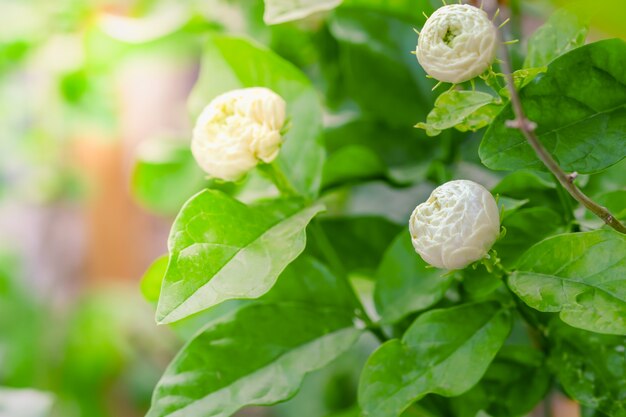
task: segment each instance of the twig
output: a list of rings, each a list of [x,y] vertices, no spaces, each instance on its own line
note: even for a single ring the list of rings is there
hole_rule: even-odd
[[[599,217],[608,225],[617,231],[626,234],[626,228],[619,220],[615,218],[607,208],[600,205],[594,201],[581,191],[574,183],[577,173],[575,172],[569,174],[563,171],[551,154],[546,150],[539,140],[535,133],[536,124],[527,118],[523,109],[520,97],[515,87],[512,72],[510,56],[506,45],[501,46],[502,62],[502,67],[506,82],[510,95],[511,104],[515,115],[515,120],[508,121],[507,126],[517,129],[522,133],[539,158],[558,180],[565,190],[582,205]]]

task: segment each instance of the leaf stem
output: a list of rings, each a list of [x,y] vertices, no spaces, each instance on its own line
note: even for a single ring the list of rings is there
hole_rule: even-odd
[[[349,280],[348,274],[339,256],[335,250],[323,229],[317,220],[313,220],[309,229],[314,237],[317,245],[320,251],[328,263],[335,272],[338,275],[343,279],[353,296],[357,308],[359,312],[359,318],[362,319],[369,331],[375,335],[382,344],[390,339],[384,333],[378,324],[374,323],[368,314],[358,294]]]
[[[619,232],[626,234],[626,228],[607,208],[600,205],[594,201],[581,191],[574,183],[577,173],[565,173],[549,152],[545,148],[539,140],[535,132],[536,124],[528,119],[523,109],[520,97],[515,87],[512,72],[511,59],[506,45],[501,46],[502,62],[502,66],[507,85],[510,95],[511,104],[515,115],[515,119],[508,122],[507,127],[518,129],[521,132],[542,162],[552,173],[563,187],[572,197],[589,210],[604,221],[607,225]]]

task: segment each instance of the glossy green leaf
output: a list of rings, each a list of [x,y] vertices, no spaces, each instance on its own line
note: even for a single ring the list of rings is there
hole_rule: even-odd
[[[414,402],[430,392],[445,396],[457,396],[467,391],[479,381],[509,334],[511,327],[511,318],[509,312],[496,302],[483,302],[427,312],[420,316],[407,331],[401,340],[395,339],[384,344],[370,357],[363,371],[359,388],[359,400],[364,416],[398,416]]]
[[[138,151],[136,164],[134,168],[131,185],[134,197],[145,207],[158,214],[175,215],[189,197],[201,190],[208,182],[205,175],[196,164],[187,141],[161,140],[154,140],[143,144]]]
[[[304,250],[306,238],[305,228],[312,217],[323,208],[319,205],[302,208],[298,202],[291,200],[272,201],[252,207],[247,206],[223,193],[213,190],[204,190],[186,203],[173,224],[168,244],[170,260],[166,271],[157,309],[157,321],[162,324],[176,321],[230,299],[256,298],[268,291],[284,268]]]
[[[264,47],[247,39],[220,35],[212,35],[204,50],[203,60],[199,79],[191,94],[189,102],[193,115],[197,116],[201,111],[215,96],[233,89],[258,86],[263,86],[271,89],[283,97],[287,103],[287,116],[290,121],[290,128],[284,137],[285,141],[277,159],[278,164],[295,188],[304,195],[315,196],[320,186],[324,154],[322,139],[322,113],[321,104],[316,92],[310,82],[302,72],[290,63]]]
[[[527,68],[544,66],[550,63],[554,59],[567,52],[573,49],[584,45],[588,30],[588,22],[583,19],[580,15],[566,9],[560,9],[551,16],[546,23],[535,32],[528,40],[528,53],[524,65]]]
[[[269,25],[282,23],[305,18],[310,15],[316,13],[332,9],[341,4],[342,0],[265,0],[265,4],[264,19],[265,23]]]
[[[348,98],[355,101],[364,112],[377,120],[382,120],[388,125],[397,127],[413,125],[416,120],[424,119],[431,108],[434,94],[430,91],[434,82],[425,78],[425,74],[410,51],[415,49],[416,38],[411,35],[414,27],[411,23],[391,16],[365,9],[338,8],[330,21],[329,27],[332,34],[339,42],[339,50],[340,68],[343,86],[346,90]]]
[[[0,387],[0,416],[5,417],[48,417],[51,413],[54,400],[51,394],[31,389],[17,389]]]
[[[450,275],[445,275],[439,270],[428,266],[415,251],[411,242],[410,234],[406,230],[400,233],[385,253],[376,274],[376,285],[374,295],[376,307],[384,322],[391,323],[398,321],[411,313],[424,310],[441,300],[454,278]]]
[[[428,114],[426,123],[421,122],[414,126],[417,128],[424,129],[429,136],[435,136],[440,134],[444,130],[449,129],[454,127],[461,131],[476,131],[490,124],[493,119],[501,109],[501,106],[497,104],[499,100],[495,97],[489,94],[478,91],[465,91],[451,90],[443,93],[436,99],[434,109]]]
[[[509,277],[508,285],[523,301],[531,307],[544,312],[560,312],[561,319],[572,326],[591,331],[602,333],[626,335],[626,236],[610,230],[599,230],[592,232],[559,235],[542,241],[525,253],[518,263],[518,270]]]
[[[551,346],[549,364],[566,393],[585,406],[595,408],[612,417],[626,417],[626,357],[624,353],[626,344],[626,337],[602,335],[572,328],[555,320],[551,323],[549,335]]]
[[[551,62],[546,73],[539,76],[519,92],[527,117],[537,124],[537,137],[555,158],[563,169],[580,173],[595,173],[612,165],[626,157],[626,74],[623,70],[626,65],[626,43],[622,40],[615,39],[597,42],[578,48]],[[489,168],[497,170],[545,169],[519,130],[506,127],[506,121],[515,118],[509,105],[496,118],[484,136],[479,151],[482,162]]]
[[[305,257],[297,260],[285,270],[278,285],[260,301],[237,311],[233,314],[211,323],[183,348],[170,365],[156,388],[148,417],[206,415],[227,417],[246,405],[269,405],[289,398],[295,394],[303,378],[307,373],[324,366],[350,348],[362,332],[354,327],[354,305],[344,282],[336,278],[319,262]]]

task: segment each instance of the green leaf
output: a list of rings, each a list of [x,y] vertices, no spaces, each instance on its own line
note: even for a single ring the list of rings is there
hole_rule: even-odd
[[[284,98],[287,103],[287,113],[291,127],[284,137],[285,141],[277,159],[279,166],[297,190],[304,195],[314,197],[317,193],[320,185],[324,155],[322,140],[322,107],[316,92],[310,82],[302,72],[291,64],[268,49],[247,39],[213,34],[205,47],[199,79],[191,94],[189,103],[194,116],[198,115],[204,107],[217,95],[233,89],[258,86],[270,88]]]
[[[350,145],[341,148],[335,152],[329,155],[324,166],[322,183],[322,187],[325,188],[346,183],[378,178],[385,177],[387,173],[385,166],[378,155],[371,150],[364,146],[356,145]]]
[[[354,100],[366,114],[375,120],[381,120],[391,126],[397,127],[413,125],[415,121],[425,118],[432,105],[434,94],[430,91],[434,82],[425,78],[425,74],[410,51],[415,49],[416,40],[412,35],[413,25],[406,21],[367,9],[338,8],[329,23],[329,29],[339,43],[340,72],[343,78],[341,81],[349,99]]]
[[[325,136],[326,146],[329,153],[324,180],[328,185],[335,185],[340,181],[345,183],[349,179],[354,180],[373,179],[373,177],[384,178],[390,182],[404,184],[423,180],[439,146],[436,141],[424,141],[422,133],[409,125],[397,128],[391,128],[380,122],[375,122],[360,118],[325,130]],[[335,181],[331,181],[330,174],[334,174]],[[337,173],[343,174],[339,179]]]
[[[429,136],[435,136],[440,134],[444,130],[454,127],[461,131],[475,131],[490,124],[502,107],[498,103],[499,99],[489,94],[477,91],[465,91],[451,90],[441,94],[435,102],[435,108],[428,114],[426,123],[421,122],[414,126],[417,128],[424,129]]]
[[[518,258],[528,249],[536,243],[549,236],[554,234],[563,227],[563,221],[560,215],[551,209],[544,207],[532,207],[520,209],[510,214],[503,220],[502,225],[506,230],[505,236],[497,241],[493,248],[504,265],[508,267],[513,265]]]
[[[539,351],[530,347],[510,345],[504,346],[488,369],[481,383],[489,399],[490,403],[486,410],[489,415],[500,417],[512,417],[526,415],[542,400],[550,387],[551,377],[545,363],[543,354]]]
[[[163,255],[155,260],[148,268],[142,277],[140,283],[140,289],[143,296],[148,302],[154,303],[158,302],[160,295],[162,283],[167,270],[167,268],[169,261],[169,255]]]
[[[549,363],[551,369],[555,374],[563,388],[572,398],[586,406],[595,408],[613,417],[626,417],[626,357],[624,353],[626,342],[626,337],[602,335],[572,328],[555,320],[551,324],[549,334],[549,340],[551,344]]]
[[[295,200],[278,200],[250,207],[223,193],[213,190],[204,190],[186,203],[173,224],[168,244],[170,259],[165,276],[157,309],[157,323],[168,323],[176,321],[230,299],[243,299],[256,298],[268,291],[284,268],[304,250],[306,237],[305,228],[308,223],[323,207],[318,205],[302,208]]]
[[[415,251],[411,242],[410,234],[406,230],[400,233],[385,253],[378,269],[374,297],[375,305],[384,322],[393,323],[412,313],[424,310],[440,301],[454,278],[450,275],[443,275],[441,271],[428,266]]]
[[[378,266],[384,251],[393,240],[402,227],[382,217],[369,216],[349,217],[323,217],[318,220],[320,225],[335,251],[339,254],[342,265],[349,272],[373,273]],[[323,258],[323,254],[317,245],[318,241],[314,240],[311,249],[316,256]]]
[[[139,149],[136,164],[133,172],[131,185],[133,194],[142,205],[155,213],[167,215],[175,215],[189,197],[201,190],[207,183],[206,176],[197,165],[191,153],[189,145],[186,141],[162,140],[154,140],[144,143]]]
[[[288,22],[305,18],[315,13],[333,9],[341,4],[342,0],[265,0],[265,5],[264,20],[266,24],[270,25]]]
[[[49,394],[44,392],[31,389],[17,389],[0,387],[0,416],[7,417],[46,417],[51,414],[54,398]]]
[[[424,14],[429,15],[434,11],[431,0],[395,0],[391,1],[387,0],[344,0],[341,8],[356,8],[367,9],[381,13],[387,14],[410,21],[413,25],[421,26],[425,21]],[[414,38],[416,44],[418,38]]]
[[[539,76],[519,92],[527,117],[538,125],[536,134],[544,146],[555,158],[564,170],[582,173],[595,173],[618,162],[626,156],[626,74],[623,70],[626,65],[626,42],[616,39],[597,42],[581,47],[562,56],[551,63],[546,73]],[[518,130],[507,127],[505,122],[515,118],[509,104],[496,118],[483,138],[479,151],[482,162],[489,168],[497,170],[545,169],[524,137]]]
[[[479,381],[511,330],[511,318],[509,312],[496,302],[483,302],[427,312],[420,316],[407,331],[401,340],[395,339],[385,343],[369,358],[362,375],[359,390],[359,400],[364,416],[397,416],[414,402],[430,392],[445,396],[457,396],[467,391]]]
[[[559,312],[562,320],[572,326],[591,331],[602,333],[626,335],[626,236],[610,230],[599,230],[592,232],[559,235],[542,241],[525,253],[518,263],[518,270],[509,277],[508,285],[523,301],[531,307],[543,312]]]
[[[528,53],[524,65],[525,68],[546,66],[554,59],[567,52],[573,49],[584,45],[588,30],[588,22],[579,15],[566,9],[560,9],[553,14],[546,23],[535,32],[528,40]]]
[[[149,417],[195,415],[230,416],[245,405],[267,405],[288,399],[295,394],[303,378],[307,373],[324,366],[350,348],[363,331],[354,328],[354,304],[344,281],[338,280],[320,263],[305,257],[297,260],[286,269],[276,287],[261,300],[209,325],[184,347],[169,366],[155,391]]]

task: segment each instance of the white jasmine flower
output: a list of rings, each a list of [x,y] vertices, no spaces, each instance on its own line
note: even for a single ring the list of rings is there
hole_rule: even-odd
[[[457,180],[448,182],[435,189],[427,201],[417,206],[411,215],[409,226],[413,245],[416,251],[426,262],[435,267],[450,270],[461,269],[485,256],[500,234],[499,211],[495,200],[489,191],[479,184],[468,180]]]
[[[494,60],[496,54],[498,41],[497,30],[484,11],[471,5],[463,5],[456,4],[444,6],[436,10],[426,22],[420,33],[416,53],[418,61],[427,73],[434,78],[440,81],[452,83],[459,83],[470,80],[486,71]]]
[[[270,163],[277,157],[282,143],[281,129],[285,123],[286,111],[286,103],[279,95],[269,89],[261,87],[256,87],[229,91],[215,98],[207,105],[198,118],[194,129],[191,147],[193,155],[201,168],[212,177],[228,181],[234,181],[239,179],[256,166],[259,162]]]

